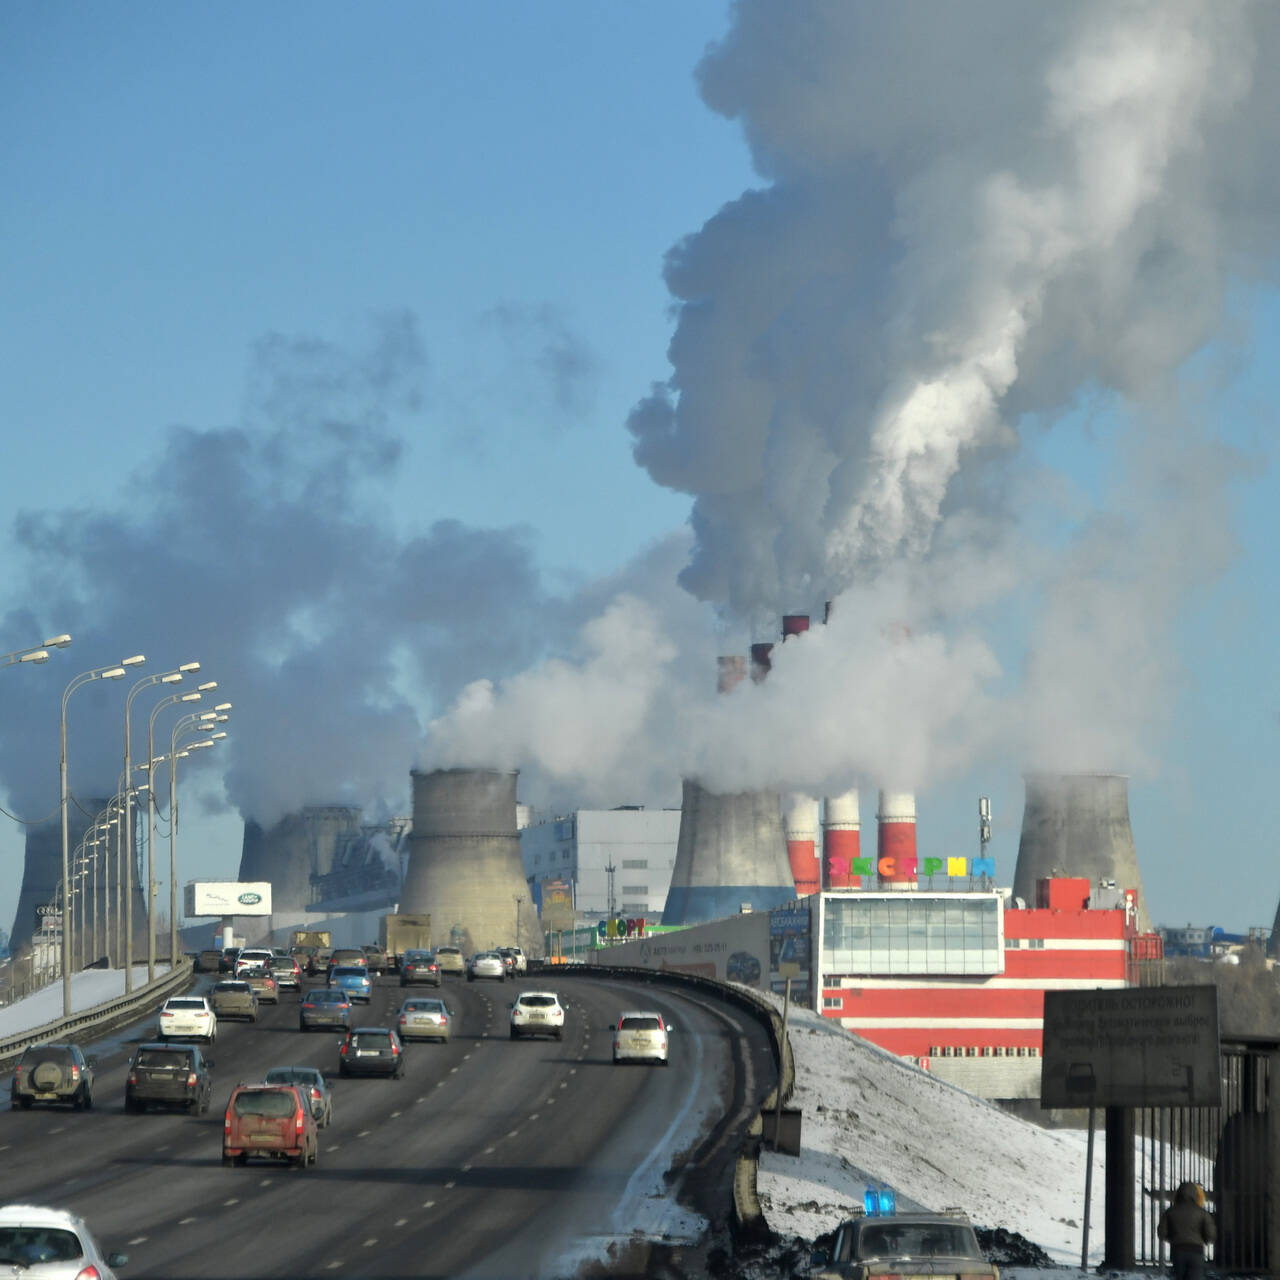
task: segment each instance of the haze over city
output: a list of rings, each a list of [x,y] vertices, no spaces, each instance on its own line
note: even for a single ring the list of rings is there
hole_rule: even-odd
[[[1276,339],[1275,10],[1251,4],[985,4],[929,9],[763,3],[372,8],[181,10],[149,3],[104,11],[15,3],[4,9],[8,276],[0,386],[6,453],[0,607],[5,652],[65,630],[76,638],[45,665],[0,676],[0,779],[8,812],[39,819],[57,809],[59,694],[76,672],[143,651],[153,672],[197,658],[235,708],[228,740],[189,765],[181,878],[236,875],[243,818],[268,822],[306,803],[359,803],[373,816],[406,811],[410,767],[454,763],[520,768],[522,798],[538,806],[677,804],[682,774],[722,789],[905,786],[917,790],[921,854],[976,852],[978,796],[993,797],[998,878],[1012,878],[1025,769],[1129,773],[1134,834],[1155,921],[1270,926],[1280,894],[1269,838],[1280,817],[1269,781],[1280,712],[1268,653],[1276,617],[1273,343]],[[77,697],[70,728],[73,790],[109,795],[120,769],[121,693],[94,688]],[[832,600],[832,622],[776,652],[769,682],[717,699],[714,658],[775,638],[781,613],[821,613]],[[21,870],[22,826],[6,821],[0,919],[11,920]]]

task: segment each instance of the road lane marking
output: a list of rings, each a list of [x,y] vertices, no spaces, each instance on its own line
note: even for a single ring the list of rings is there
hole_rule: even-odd
[[[433,1200],[429,1200],[424,1202],[422,1206],[425,1209],[433,1208],[436,1202]]]
[[[327,1269],[332,1270],[338,1269],[344,1265],[343,1260],[336,1260],[327,1264]]]
[[[148,1238],[146,1235],[142,1235],[128,1240],[128,1245],[137,1245],[146,1242]]]
[[[65,1131],[65,1126],[61,1126],[49,1130],[48,1133],[51,1136]]]
[[[445,1183],[446,1189],[453,1189],[456,1185],[456,1180],[451,1180]]]
[[[325,1149],[329,1152],[336,1151],[340,1149],[341,1144],[332,1144]]]
[[[180,1220],[178,1225],[187,1225],[198,1220],[196,1217],[187,1217]]]
[[[376,1238],[369,1238],[363,1242],[363,1247],[368,1248],[374,1245],[378,1242]]]
[[[515,1138],[518,1134],[519,1130],[511,1130],[507,1135],[508,1138]]]
[[[398,1219],[394,1225],[397,1227],[401,1227],[407,1224],[408,1220],[407,1218]]]
[[[426,1101],[426,1095],[421,1095],[415,1100],[420,1103]],[[438,1088],[438,1082],[437,1085]]]
[[[269,1178],[260,1180],[259,1185],[264,1187],[271,1186],[273,1180]]]
[[[567,1089],[567,1082],[561,1082],[558,1087],[561,1089]]]
[[[395,1118],[401,1116],[401,1111],[397,1110],[390,1113],[391,1118]]]
[[[495,1150],[495,1146],[490,1146],[485,1148],[483,1154],[492,1154]]]
[[[468,1059],[472,1056],[470,1052],[464,1054],[464,1060]]]
[[[5,1144],[0,1147],[0,1151],[4,1151],[10,1149],[10,1144]]]
[[[569,1073],[571,1076],[576,1074],[576,1068],[572,1068]]]
[[[451,1074],[456,1073],[460,1069],[456,1066],[455,1066],[453,1067],[452,1067],[450,1072]]]
[[[461,1172],[466,1173],[470,1172],[473,1166],[469,1163],[468,1163],[461,1166]]]
[[[358,1133],[356,1137],[361,1137],[368,1136],[372,1132],[369,1130],[363,1130]]]
[[[532,1113],[529,1117],[529,1121],[536,1121],[539,1117],[539,1113]]]
[[[232,1206],[239,1203],[239,1198],[230,1198],[223,1202],[224,1207]]]

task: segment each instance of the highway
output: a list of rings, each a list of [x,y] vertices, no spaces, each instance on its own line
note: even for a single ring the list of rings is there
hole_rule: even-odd
[[[456,1016],[450,1044],[412,1044],[404,1080],[337,1078],[337,1032],[299,1032],[296,995],[283,993],[279,1006],[264,1005],[258,1024],[222,1022],[214,1049],[214,1102],[208,1116],[123,1113],[124,1078],[131,1045],[154,1036],[155,1015],[87,1052],[97,1057],[94,1111],[46,1107],[0,1115],[1,1201],[61,1204],[82,1213],[105,1246],[130,1255],[122,1277],[222,1278],[291,1277],[561,1277],[611,1244],[630,1243],[629,1256],[603,1268],[606,1274],[644,1274],[645,1241],[682,1242],[698,1234],[703,1216],[722,1220],[728,1210],[730,1172],[744,1126],[775,1079],[768,1040],[759,1023],[732,1005],[670,987],[558,974],[493,983],[446,980],[442,993]],[[333,1074],[334,1125],[321,1131],[319,1166],[306,1171],[259,1163],[236,1169],[221,1167],[222,1110],[232,1085],[290,1062],[318,1066]],[[610,1026],[623,1008],[657,1008],[674,1024],[670,1068],[612,1064]],[[559,990],[568,1012],[564,1040],[509,1040],[508,1005],[519,989]],[[356,1022],[391,1026],[404,994],[436,994],[429,986],[402,990],[390,975],[376,982],[372,1001]]]

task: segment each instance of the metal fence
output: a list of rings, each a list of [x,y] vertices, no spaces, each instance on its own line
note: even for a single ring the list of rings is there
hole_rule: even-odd
[[[1157,1238],[1158,1219],[1183,1181],[1201,1184],[1218,1226],[1218,1242],[1210,1256],[1218,1271],[1269,1273],[1277,1250],[1268,1244],[1275,1231],[1270,1200],[1271,1158],[1269,1152],[1271,1130],[1276,1121],[1270,1107],[1273,1074],[1280,1085],[1280,1041],[1248,1038],[1221,1042],[1222,1104],[1216,1108],[1144,1108],[1135,1112],[1135,1169],[1138,1181],[1136,1258],[1140,1265],[1166,1265],[1169,1248]]]

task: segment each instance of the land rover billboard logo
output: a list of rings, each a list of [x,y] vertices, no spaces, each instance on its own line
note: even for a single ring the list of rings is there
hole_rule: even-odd
[[[248,891],[238,895],[237,901],[242,904],[248,906],[259,904],[262,900],[261,895],[255,892]]]

